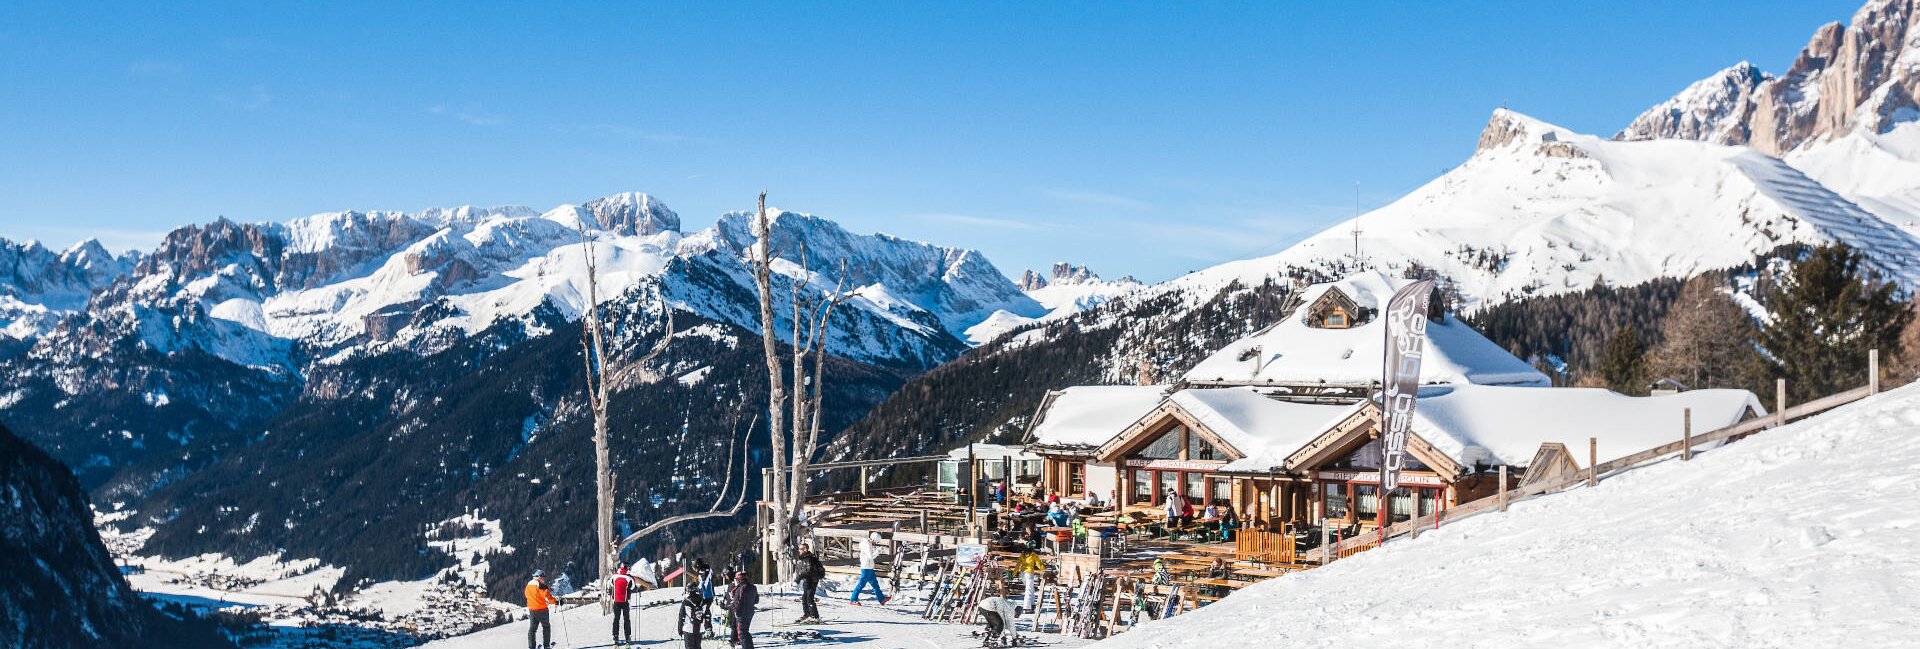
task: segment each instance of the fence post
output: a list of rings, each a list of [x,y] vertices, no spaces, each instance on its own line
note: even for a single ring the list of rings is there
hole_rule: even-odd
[[[919,531],[923,534],[928,533],[928,529],[927,510],[923,508],[918,511],[919,525]]]
[[[863,498],[869,495],[868,479],[869,481],[868,466],[859,466],[860,492]]]
[[[1590,437],[1590,452],[1589,456],[1590,460],[1588,487],[1597,486],[1597,437]]]
[[[1879,354],[1877,348],[1869,350],[1869,394],[1877,394],[1880,390]]]
[[[1683,445],[1681,457],[1683,461],[1689,461],[1692,454],[1691,427],[1691,408],[1683,408]]]
[[[1786,404],[1787,400],[1786,393],[1786,380],[1784,378],[1776,380],[1776,410],[1775,414],[1776,426],[1782,426],[1786,424]]]
[[[1500,465],[1499,470],[1498,501],[1499,505],[1499,510],[1503,512],[1507,511],[1508,505],[1508,469],[1507,465]]]

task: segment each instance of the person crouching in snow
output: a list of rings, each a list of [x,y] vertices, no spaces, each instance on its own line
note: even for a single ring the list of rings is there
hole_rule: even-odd
[[[981,614],[987,628],[982,647],[993,647],[997,641],[1004,646],[1012,646],[1014,631],[1012,624],[1016,614],[1012,603],[1000,596],[991,596],[982,599],[976,604],[976,608]]]
[[[621,561],[616,574],[610,578],[609,590],[612,596],[612,637],[616,646],[632,642],[631,597],[636,590],[638,581],[629,572],[629,565]]]
[[[860,542],[860,574],[858,582],[851,596],[851,602],[856,605],[860,604],[860,596],[864,589],[871,586],[874,593],[874,597],[879,604],[884,605],[888,599],[886,595],[882,590],[877,578],[875,568],[878,550],[874,542],[880,539],[878,532],[871,532]]]
[[[733,585],[729,598],[729,612],[731,619],[733,643],[742,649],[753,649],[753,641],[750,628],[758,598],[757,587],[748,580],[747,571],[743,569],[735,572]]]
[[[539,649],[552,646],[550,609],[557,601],[545,581],[542,570],[536,569],[524,589],[529,622],[528,635],[528,649]],[[543,632],[540,644],[535,644],[536,631]]]
[[[710,629],[712,623],[707,598],[703,597],[701,589],[693,587],[687,587],[679,611],[676,632],[684,641],[684,649],[700,649],[705,630]]]

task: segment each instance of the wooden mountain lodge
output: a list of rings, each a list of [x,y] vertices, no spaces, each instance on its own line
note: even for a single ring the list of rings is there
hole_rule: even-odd
[[[1216,599],[1232,589],[1335,558],[1315,551],[1335,541],[1373,534],[1382,507],[1390,524],[1416,520],[1510,489],[1565,477],[1679,438],[1683,419],[1705,431],[1767,416],[1757,397],[1745,390],[1693,390],[1635,398],[1600,389],[1551,387],[1546,377],[1446,312],[1429,312],[1427,347],[1401,488],[1383,496],[1379,488],[1381,410],[1376,400],[1384,343],[1381,304],[1407,281],[1376,273],[1364,273],[1305,289],[1295,312],[1272,326],[1220,349],[1170,385],[1075,386],[1048,393],[1026,429],[1023,447],[981,447],[942,458],[936,487],[852,496],[814,505],[816,537],[856,539],[876,530],[888,534],[896,562],[922,574],[958,548],[978,547],[1007,566],[1022,548],[1037,545],[1049,555],[1056,593],[1085,592],[1090,578],[1106,604],[1104,634],[1122,628],[1121,603],[1139,599],[1178,609]],[[1056,505],[1075,511],[1072,524],[1062,524]]]

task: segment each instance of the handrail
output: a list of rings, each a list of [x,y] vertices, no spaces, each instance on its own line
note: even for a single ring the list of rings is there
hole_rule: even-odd
[[[1701,445],[1754,433],[1863,399],[1876,393],[1876,385],[1871,384],[1824,397],[1774,413],[1691,437],[1691,443],[1696,449]],[[1593,476],[1602,476],[1637,466],[1682,450],[1689,440],[1682,439],[1598,464],[1585,471],[1578,471],[1559,479],[1540,482],[1505,493],[1507,505],[1587,481]],[[1391,538],[1466,518],[1500,506],[1499,495],[1494,495],[1461,504],[1439,512],[1388,526],[1383,536]],[[1377,531],[1343,540],[1322,548],[1320,552],[1323,564],[1352,555],[1381,541],[1383,535]]]

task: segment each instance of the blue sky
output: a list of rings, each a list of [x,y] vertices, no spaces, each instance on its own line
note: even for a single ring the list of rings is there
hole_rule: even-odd
[[[774,206],[832,217],[850,228],[981,249],[1009,275],[1059,259],[1085,263],[1104,275],[1159,280],[1224,261],[1269,253],[1351,215],[1357,181],[1365,209],[1385,204],[1467,157],[1490,111],[1502,105],[1584,132],[1609,133],[1688,83],[1744,59],[1781,72],[1820,23],[1848,19],[1857,1],[1784,2],[974,3],[268,3],[130,4],[0,2],[0,236],[61,246],[92,235],[117,248],[152,245],[166,229],[219,217],[277,221],[326,210],[508,204],[545,208],[620,191],[652,191],[696,229],[769,189]]]

